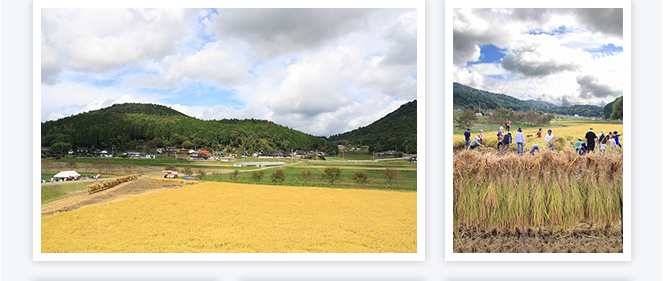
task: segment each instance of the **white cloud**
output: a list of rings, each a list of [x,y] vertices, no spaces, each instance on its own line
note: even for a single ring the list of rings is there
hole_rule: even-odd
[[[82,10],[78,9],[45,9],[42,15],[42,122],[61,115],[66,116],[124,101],[157,103],[167,105],[188,115],[203,119],[244,118],[267,119],[311,134],[324,135],[339,133],[369,124],[406,102],[416,98],[416,11],[412,9],[218,9],[218,16],[209,10],[113,9]],[[189,93],[209,90],[215,92],[195,95],[210,100],[209,104],[194,103]]]

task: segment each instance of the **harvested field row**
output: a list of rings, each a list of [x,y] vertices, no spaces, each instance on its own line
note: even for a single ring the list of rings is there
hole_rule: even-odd
[[[86,253],[90,252],[113,253],[163,253],[168,252],[189,253],[212,252],[249,253],[343,252],[362,253],[413,253],[417,251],[417,203],[416,192],[412,192],[255,185],[205,182],[160,192],[155,192],[126,200],[110,202],[104,205],[97,205],[42,217],[41,242],[41,251],[45,253]]]

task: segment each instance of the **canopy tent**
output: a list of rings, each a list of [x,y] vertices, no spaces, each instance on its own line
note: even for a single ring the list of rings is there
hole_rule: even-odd
[[[65,178],[74,177],[78,177],[81,175],[74,171],[62,171],[53,176],[53,178]]]

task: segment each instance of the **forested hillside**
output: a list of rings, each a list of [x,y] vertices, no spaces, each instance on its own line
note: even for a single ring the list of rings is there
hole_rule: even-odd
[[[330,136],[329,140],[339,144],[355,144],[368,145],[371,151],[381,151],[395,149],[399,151],[410,153],[416,153],[417,143],[417,101],[415,100],[402,105],[396,110],[371,124],[365,127],[361,127],[346,133]]]
[[[324,138],[317,137],[264,120],[232,120],[206,121],[190,117],[165,106],[150,104],[117,104],[110,107],[80,114],[41,124],[41,141],[43,146],[62,145],[74,149],[78,146],[85,146],[92,150],[99,149],[132,150],[142,143],[149,149],[166,146],[172,146],[196,149],[220,150],[233,148],[244,149],[248,151],[301,149],[306,150],[320,150],[335,153],[335,146],[327,144]]]
[[[494,93],[477,89],[458,83],[454,82],[453,87],[453,101],[454,107],[471,108],[486,110],[501,108],[511,109],[515,111],[525,111],[534,110],[540,112],[569,115],[573,115],[577,114],[581,116],[592,117],[600,117],[604,115],[604,108],[592,105],[582,105],[560,106],[544,101],[530,100],[522,100],[503,94]]]

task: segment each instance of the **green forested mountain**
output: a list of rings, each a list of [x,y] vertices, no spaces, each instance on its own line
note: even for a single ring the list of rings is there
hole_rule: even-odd
[[[369,145],[371,151],[381,151],[395,149],[409,153],[416,153],[417,145],[417,101],[414,100],[403,105],[399,108],[371,124],[365,127],[361,127],[352,131],[336,135],[330,136],[329,140],[337,144]]]
[[[327,151],[332,153],[336,152],[336,147],[328,144],[325,138],[317,137],[264,120],[200,120],[183,114],[165,106],[150,104],[117,104],[110,107],[51,121],[41,123],[41,138],[42,146],[63,146],[75,149],[79,146],[85,146],[92,150],[97,149],[134,150],[140,144],[144,144],[147,149],[168,146],[214,150],[232,149],[250,152],[262,150],[289,150],[294,149]]]
[[[459,83],[453,82],[453,103],[454,107],[473,108],[482,110],[487,109],[506,108],[518,111],[524,111],[533,110],[541,112],[558,114],[573,115],[577,114],[581,116],[598,117],[604,115],[604,108],[591,105],[583,105],[557,106],[548,102],[532,100],[522,100],[503,94],[494,93],[476,89]]]

